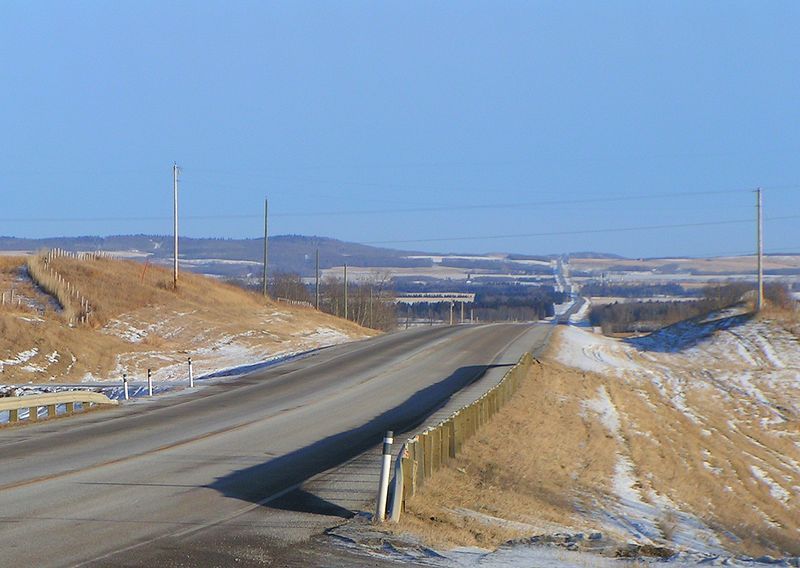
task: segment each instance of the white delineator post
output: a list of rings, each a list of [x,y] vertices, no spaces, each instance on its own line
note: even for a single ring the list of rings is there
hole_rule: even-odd
[[[123,380],[124,398],[125,400],[129,400],[129,388],[128,384],[127,375],[123,373]]]
[[[194,387],[194,381],[193,372],[192,361],[191,357],[188,357],[189,382],[190,389]]]
[[[147,369],[147,378],[148,396],[152,397],[153,395],[153,389],[152,374],[151,369]]]
[[[383,443],[383,451],[380,478],[378,499],[377,501],[375,518],[376,522],[383,522],[385,517],[391,460],[391,448],[393,441],[393,431],[387,431]]]

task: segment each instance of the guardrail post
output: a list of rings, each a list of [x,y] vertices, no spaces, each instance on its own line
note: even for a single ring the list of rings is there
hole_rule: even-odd
[[[65,410],[66,414],[72,414],[74,413],[74,409],[75,403],[73,402],[68,402],[66,403],[65,404]]]
[[[129,390],[127,376],[126,374],[123,374],[123,379],[122,377],[123,384],[124,398],[125,400],[129,400]]]
[[[29,408],[29,421],[37,421],[38,419],[38,405],[34,405],[30,407]]]
[[[148,367],[147,372],[147,380],[148,396],[152,397],[153,396],[153,392],[152,371]]]
[[[188,361],[189,381],[189,386],[190,388],[194,388],[194,383],[193,370],[192,361],[191,357],[188,357]]]
[[[48,418],[52,418],[56,417],[57,414],[56,409],[56,405],[54,404],[50,404],[52,405],[47,405],[47,412]]]
[[[387,497],[388,492],[389,474],[391,462],[391,446],[393,442],[393,431],[387,431],[383,443],[383,451],[379,487],[379,491],[375,518],[376,522],[383,522],[385,518]]]
[[[12,409],[10,410],[9,411],[9,422],[17,422],[19,419],[19,413],[18,409]]]

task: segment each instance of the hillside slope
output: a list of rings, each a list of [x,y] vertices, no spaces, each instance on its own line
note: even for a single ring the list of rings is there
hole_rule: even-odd
[[[16,298],[0,307],[0,383],[78,382],[85,380],[120,379],[122,372],[140,379],[152,367],[156,381],[186,376],[186,357],[192,356],[196,374],[263,361],[270,358],[372,335],[371,331],[312,309],[275,303],[233,286],[208,278],[187,273],[181,273],[178,291],[172,291],[172,273],[160,267],[105,258],[64,255],[45,262],[45,269],[63,288],[60,301],[32,281],[25,266],[32,261],[21,257],[0,257],[0,290],[9,301],[12,287]],[[88,310],[88,323],[82,324],[80,314]]]
[[[424,536],[430,543],[496,546],[510,538],[521,537],[609,555],[667,555],[677,551],[692,561],[734,555],[800,556],[800,344],[794,325],[736,314],[718,314],[703,320],[681,324],[644,338],[624,341],[610,339],[573,327],[560,326],[548,355],[508,406],[466,446],[454,466],[437,475],[412,502],[400,528]],[[601,537],[591,541],[584,538],[595,531]]]

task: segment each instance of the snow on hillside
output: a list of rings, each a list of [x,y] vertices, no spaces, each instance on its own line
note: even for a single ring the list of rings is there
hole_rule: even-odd
[[[699,321],[684,322],[641,338],[612,339],[575,327],[561,327],[554,357],[564,365],[603,376],[605,381],[594,399],[584,401],[585,411],[603,422],[618,448],[617,465],[611,488],[611,500],[593,513],[607,530],[639,542],[666,540],[679,549],[712,553],[769,549],[800,555],[800,342],[795,334],[775,322],[753,319],[739,312],[718,313]],[[670,519],[667,531],[664,526],[664,518]]]

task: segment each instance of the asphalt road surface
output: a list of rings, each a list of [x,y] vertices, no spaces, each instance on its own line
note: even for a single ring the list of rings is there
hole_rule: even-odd
[[[359,510],[374,492],[375,462],[365,452],[379,442],[385,430],[409,431],[449,400],[451,395],[489,371],[497,374],[515,362],[521,349],[542,348],[549,326],[501,324],[418,329],[324,350],[311,356],[231,380],[206,385],[195,392],[141,401],[118,408],[21,427],[0,429],[0,565],[5,566],[132,566],[359,565],[347,552],[322,548],[310,538]],[[360,565],[380,565],[380,560],[363,560]],[[332,495],[349,495],[353,504]],[[360,470],[368,472],[368,484],[359,475]]]

